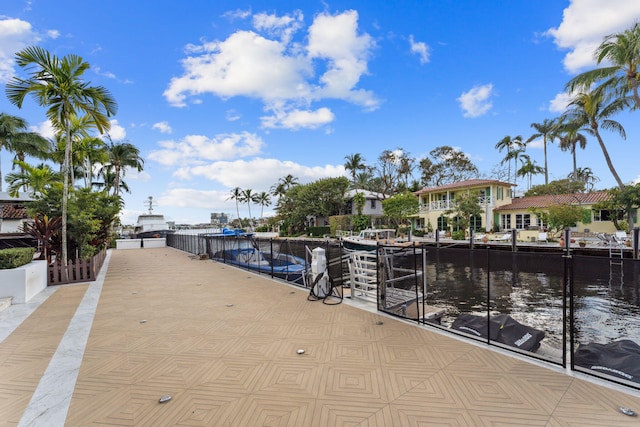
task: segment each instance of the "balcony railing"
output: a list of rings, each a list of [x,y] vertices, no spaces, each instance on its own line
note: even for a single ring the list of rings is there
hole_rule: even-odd
[[[448,199],[450,200],[441,200],[433,201],[427,204],[420,204],[420,212],[423,213],[430,211],[444,210],[455,209],[455,200]],[[478,201],[481,206],[486,207],[490,207],[495,205],[495,199],[490,197],[478,197]]]

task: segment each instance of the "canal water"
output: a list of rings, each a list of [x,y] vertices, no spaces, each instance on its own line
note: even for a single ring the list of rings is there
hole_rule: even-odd
[[[630,339],[640,344],[640,302],[638,281],[640,265],[637,260],[625,260],[624,266],[612,265],[608,257],[586,256],[575,256],[566,260],[561,254],[451,249],[429,249],[427,256],[427,304],[446,309],[442,325],[448,328],[460,314],[468,313],[486,316],[487,312],[494,314],[508,314],[520,323],[545,331],[545,337],[538,352],[554,359],[562,357],[563,311],[563,277],[567,268],[567,283],[573,283],[574,320],[575,344],[604,343],[622,339]],[[568,316],[569,292],[566,296]]]

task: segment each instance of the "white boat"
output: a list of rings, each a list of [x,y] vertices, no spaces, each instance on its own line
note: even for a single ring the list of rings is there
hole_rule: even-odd
[[[343,245],[346,249],[353,250],[375,250],[378,245],[395,245],[401,242],[396,236],[396,232],[395,229],[373,229],[369,228],[360,231],[359,235],[347,236],[342,236]]]
[[[136,225],[133,232],[133,238],[152,238],[165,237],[169,234],[172,234],[176,231],[171,229],[162,214],[153,214],[153,199],[150,195],[146,203],[148,206],[148,213],[139,215]]]

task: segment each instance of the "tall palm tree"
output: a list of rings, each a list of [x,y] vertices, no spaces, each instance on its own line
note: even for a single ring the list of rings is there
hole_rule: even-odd
[[[76,151],[79,155],[82,165],[85,188],[91,188],[93,185],[94,165],[108,163],[110,159],[107,144],[102,139],[95,137],[88,137],[82,139],[77,145]]]
[[[534,140],[541,137],[543,138],[544,160],[544,165],[545,185],[548,185],[548,173],[547,150],[547,143],[552,142],[557,135],[558,130],[556,121],[552,119],[544,119],[542,123],[532,123],[531,127],[535,129],[536,133],[529,137],[526,142],[529,143]]]
[[[15,154],[14,160],[24,162],[27,155],[43,160],[47,159],[48,147],[48,141],[36,132],[28,132],[28,126],[26,121],[20,117],[8,115],[4,113],[0,113],[0,151],[4,149]],[[3,181],[0,161],[0,192],[2,188]]]
[[[251,203],[257,203],[257,194],[254,193],[252,189],[244,189],[246,190],[242,190],[242,196],[241,201],[246,202],[248,207],[249,219],[250,224],[253,224],[253,219],[251,213]]]
[[[535,161],[532,162],[530,156],[525,154],[521,156],[521,160],[522,164],[521,168],[517,170],[516,175],[522,177],[528,177],[528,189],[531,189],[532,183],[532,179],[533,175],[540,174],[544,172],[544,168],[538,165],[537,165]]]
[[[140,155],[139,149],[134,145],[125,141],[114,142],[110,140],[106,146],[107,162],[102,166],[102,171],[109,171],[114,174],[113,191],[113,195],[119,196],[121,187],[120,182],[125,175],[127,168],[135,169],[139,172],[143,170],[144,165],[144,161]]]
[[[5,88],[8,100],[20,109],[26,96],[31,94],[39,106],[47,108],[46,115],[55,128],[65,133],[66,141],[63,182],[62,219],[62,262],[66,267],[68,258],[67,249],[67,218],[69,191],[69,172],[72,147],[70,120],[72,116],[90,115],[100,133],[106,133],[110,127],[109,117],[117,112],[117,104],[109,91],[101,86],[92,86],[82,78],[84,73],[90,65],[77,55],[68,55],[60,59],[41,47],[31,46],[22,50],[15,55],[16,63],[19,67],[29,72],[29,78],[25,79],[15,76],[7,83]],[[67,268],[63,268],[63,276],[66,281],[68,277]]]
[[[582,149],[586,148],[587,141],[585,136],[574,129],[572,129],[559,136],[559,146],[562,151],[568,151],[572,154],[573,166],[573,171],[571,175],[570,174],[570,179],[574,180],[578,180],[577,173],[577,169],[576,148],[578,147]]]
[[[349,171],[352,179],[352,183],[355,183],[356,174],[360,171],[366,170],[367,166],[365,164],[365,160],[360,153],[356,153],[345,156],[345,162],[344,166],[345,170]]]
[[[636,22],[628,29],[622,32],[606,36],[594,53],[598,65],[604,61],[612,65],[606,67],[598,68],[579,74],[567,83],[566,88],[569,93],[588,90],[594,82],[600,82],[604,87],[618,94],[617,96],[624,96],[630,92],[636,108],[640,108],[640,98],[638,86],[640,77],[640,23]]]
[[[622,125],[617,121],[610,119],[610,117],[626,109],[629,105],[629,98],[614,97],[611,93],[601,86],[593,90],[579,93],[574,96],[569,103],[568,109],[563,114],[562,119],[576,128],[586,133],[595,137],[599,144],[608,167],[614,178],[620,190],[624,191],[625,187],[613,164],[605,144],[599,130],[601,128],[614,132],[624,139],[626,139],[626,133]],[[633,219],[629,205],[627,210],[630,229],[633,229]]]
[[[264,219],[263,212],[265,206],[270,206],[271,204],[271,200],[270,195],[268,192],[262,191],[256,195],[256,203],[260,205],[261,207],[261,221]]]
[[[596,182],[600,181],[599,178],[594,175],[592,169],[588,167],[583,168],[577,168],[575,173],[573,179],[583,182],[585,186],[585,188],[588,192],[592,191]]]
[[[240,223],[239,204],[243,199],[243,190],[239,187],[235,187],[235,188],[231,190],[230,194],[228,199],[233,200],[235,200],[237,212],[237,218]]]
[[[514,158],[512,155],[512,151],[524,148],[525,144],[521,135],[518,135],[512,138],[511,136],[506,136],[495,145],[495,149],[496,149],[500,152],[506,149],[507,153],[505,157],[501,162],[501,164],[507,163],[508,169],[507,180],[510,181],[511,179],[510,170],[511,172],[511,160],[514,159],[514,176],[515,174],[515,169],[517,162],[517,156]]]
[[[272,194],[280,199],[281,197],[285,196],[287,191],[292,187],[298,184],[298,178],[292,175],[293,174],[289,174],[279,179],[277,184],[273,185],[270,190]]]

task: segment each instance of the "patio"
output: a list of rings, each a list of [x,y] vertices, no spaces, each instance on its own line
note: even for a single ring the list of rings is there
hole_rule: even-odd
[[[638,425],[638,418],[621,414],[620,406],[640,412],[640,396],[633,391],[606,385],[556,368],[531,362],[386,316],[349,301],[333,306],[307,300],[307,291],[169,248],[111,251],[96,283],[49,287],[28,304],[15,305],[0,312],[0,418],[4,425],[69,426],[107,425],[118,426],[338,426],[498,425],[565,426]],[[167,403],[158,403],[164,394],[173,397]]]

